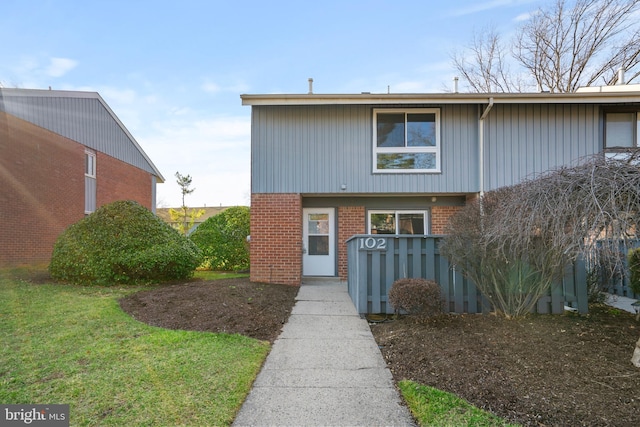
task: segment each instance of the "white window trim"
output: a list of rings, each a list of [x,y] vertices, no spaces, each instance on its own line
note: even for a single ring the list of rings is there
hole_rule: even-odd
[[[96,178],[96,155],[94,152],[86,150],[85,153],[85,176],[92,178]],[[88,166],[87,162],[88,158],[92,158],[91,164],[92,168],[88,172],[87,168]]]
[[[441,158],[440,121],[440,108],[399,108],[397,109],[373,109],[373,152],[372,161],[374,173],[441,173]],[[424,113],[431,114],[435,114],[435,134],[436,144],[432,147],[377,147],[377,115],[380,113],[400,113],[419,114]],[[377,155],[380,153],[399,153],[397,152],[408,153],[435,153],[436,159],[436,165],[435,169],[378,169],[377,164]],[[405,142],[407,129],[405,125]]]
[[[367,214],[367,226],[368,234],[372,234],[372,226],[371,222],[372,214],[395,214],[395,228],[396,232],[395,235],[401,235],[398,233],[399,227],[398,223],[400,214],[424,214],[424,228],[425,226],[424,234],[427,235],[430,233],[430,210],[405,210],[383,209],[376,209],[374,210],[369,210]]]

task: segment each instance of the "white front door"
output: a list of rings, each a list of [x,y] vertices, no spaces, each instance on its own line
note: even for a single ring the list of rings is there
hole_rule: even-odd
[[[335,210],[332,208],[303,208],[303,275],[308,276],[335,276],[335,227],[334,222]]]

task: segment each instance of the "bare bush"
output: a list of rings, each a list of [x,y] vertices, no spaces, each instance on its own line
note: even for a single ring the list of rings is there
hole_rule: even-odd
[[[388,301],[394,309],[397,315],[401,311],[411,314],[419,315],[425,317],[434,316],[442,313],[442,300],[440,288],[436,282],[420,278],[403,278],[397,280],[393,283],[388,295]]]
[[[555,280],[560,278],[564,267],[582,255],[592,267],[597,264],[604,277],[611,277],[621,271],[623,259],[620,255],[621,248],[629,247],[629,239],[637,239],[640,225],[640,151],[636,150],[623,158],[610,158],[600,155],[587,158],[572,167],[563,167],[517,185],[489,192],[481,199],[467,206],[451,219],[441,251],[468,277],[472,280],[497,309],[509,317],[527,314]]]

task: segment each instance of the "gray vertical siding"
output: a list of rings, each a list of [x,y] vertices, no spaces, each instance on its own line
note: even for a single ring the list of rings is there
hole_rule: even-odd
[[[602,138],[599,126],[599,105],[557,104],[501,104],[495,106],[486,120],[485,135],[485,189],[489,190],[516,183],[562,165],[569,165],[581,158],[602,151]]]
[[[109,155],[155,175],[157,172],[119,124],[105,107],[98,97],[88,97],[56,96],[43,90],[43,96],[23,96],[19,94],[20,90],[14,90],[17,94],[12,94],[12,90],[3,89],[0,110],[26,121],[30,122],[91,148]]]
[[[478,191],[477,106],[442,106],[441,140],[442,173],[430,174],[373,174],[372,106],[344,105],[324,106],[253,106],[252,114],[252,193],[342,193],[341,184],[347,185],[346,193],[405,193],[446,192],[455,193],[471,191]]]

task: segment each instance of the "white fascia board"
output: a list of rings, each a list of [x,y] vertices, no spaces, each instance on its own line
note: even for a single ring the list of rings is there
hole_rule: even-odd
[[[640,91],[602,92],[582,92],[554,94],[546,93],[505,93],[483,94],[346,94],[267,94],[259,95],[247,94],[241,95],[242,105],[259,106],[312,105],[360,105],[435,104],[487,104],[492,97],[495,104],[503,103],[508,104],[572,104],[640,102]]]

